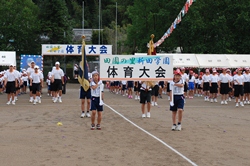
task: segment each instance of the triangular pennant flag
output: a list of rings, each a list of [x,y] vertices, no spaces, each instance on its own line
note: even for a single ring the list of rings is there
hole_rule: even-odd
[[[182,17],[185,16],[185,7],[183,7],[181,11],[182,15]]]

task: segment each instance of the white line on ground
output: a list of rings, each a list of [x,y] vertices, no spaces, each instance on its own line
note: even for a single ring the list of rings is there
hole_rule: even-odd
[[[128,119],[120,113],[118,112],[110,106],[106,104],[103,104],[110,109],[115,113],[117,114],[130,123],[134,126],[136,127],[147,134],[163,144],[164,145],[173,151],[187,161],[193,166],[199,166],[196,164],[185,156],[169,145],[157,137],[147,131],[134,123],[130,120]]]

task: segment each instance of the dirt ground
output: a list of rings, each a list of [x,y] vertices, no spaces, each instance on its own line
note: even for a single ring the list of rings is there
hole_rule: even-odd
[[[52,103],[51,97],[49,97],[44,93],[42,99],[42,104],[34,105],[28,102],[30,96],[26,95],[21,95],[15,105],[6,105],[6,94],[0,94],[0,166],[7,166],[96,166],[187,166],[191,165],[208,166],[245,166],[250,165],[250,123],[250,104],[243,107],[235,108],[235,104],[233,101],[226,105],[220,105],[220,103],[214,103],[204,102],[202,98],[188,99],[185,108],[183,122],[182,121],[183,131],[171,131],[171,114],[166,95],[163,95],[163,99],[158,99],[159,106],[152,107],[151,114],[151,118],[141,118],[141,111],[139,101],[110,93],[105,90],[105,102],[108,106],[104,107],[102,126],[102,130],[90,130],[90,118],[80,118],[81,113],[79,95],[79,84],[67,84],[67,94],[63,95],[63,103]],[[62,127],[57,125],[58,121],[62,123]],[[127,122],[124,118],[129,119],[132,123]],[[123,116],[118,115],[115,111],[121,114]]]

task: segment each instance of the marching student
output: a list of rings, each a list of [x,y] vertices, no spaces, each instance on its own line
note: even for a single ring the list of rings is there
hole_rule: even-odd
[[[134,84],[134,82],[132,81],[127,81],[127,88],[128,98],[131,99],[133,98],[133,89],[132,91]]]
[[[21,77],[21,73],[17,70],[16,71],[16,66],[14,65],[13,67],[14,71],[17,76],[17,87],[16,85],[14,100],[16,101],[19,99],[17,97],[20,93],[20,86],[22,83]]]
[[[221,98],[221,102],[222,106],[224,104],[228,104],[226,100],[228,92],[229,92],[229,87],[231,86],[230,83],[230,78],[228,74],[226,73],[227,69],[225,68],[224,67],[222,72],[219,76],[219,81],[218,85],[220,86],[218,86],[220,90]]]
[[[32,85],[30,85],[30,76],[34,71],[35,63],[33,60],[31,63],[31,66],[27,69],[28,79],[30,94],[30,98],[29,102],[31,102],[32,104],[33,100],[32,87]]]
[[[52,77],[51,80],[52,80],[54,93],[53,94],[54,99],[53,101],[55,104],[58,100],[60,104],[61,102],[62,104],[62,86],[64,83],[64,73],[62,69],[60,67],[60,63],[58,62],[55,63],[55,68],[53,69],[51,73]],[[59,94],[59,97],[57,97],[57,94]]]
[[[122,86],[121,93],[122,96],[126,96],[125,91],[127,87],[127,81],[126,80],[122,80],[121,82]]]
[[[152,81],[143,81],[141,82],[140,95],[141,110],[142,112],[142,118],[148,117],[149,119],[151,116],[150,112],[151,104],[151,92],[154,85]],[[145,110],[145,105],[147,105],[147,114],[144,113],[146,113]]]
[[[46,78],[47,90],[47,95],[49,96],[53,95],[51,93],[51,79],[52,75],[51,77],[51,72],[48,72],[47,79]]]
[[[141,85],[140,81],[135,81],[134,84],[135,100],[140,100],[140,91]]]
[[[234,83],[234,95],[236,99],[236,105],[234,106],[238,107],[239,105],[239,103],[240,101],[240,105],[243,107],[244,106],[243,101],[243,96],[244,92],[243,88],[244,84],[244,76],[242,74],[242,68],[238,68],[237,71],[237,75],[236,73],[233,77]]]
[[[25,95],[26,93],[26,91],[28,83],[28,76],[26,72],[23,72],[21,79],[22,81],[22,91]]]
[[[103,104],[101,102],[103,99],[103,84],[101,80],[99,80],[99,73],[97,71],[93,71],[92,74],[92,79],[93,79],[90,84],[91,90],[91,106],[90,110],[92,111],[91,120],[91,130],[94,130],[96,126],[97,131],[98,130],[101,130],[101,122],[102,118]],[[97,124],[95,127],[95,123],[96,113],[97,111]]]
[[[159,98],[162,98],[162,94],[164,94],[164,81],[159,81]]]
[[[14,65],[12,63],[9,67],[9,70],[6,71],[4,77],[5,81],[4,82],[4,87],[6,87],[7,98],[8,102],[5,104],[10,105],[12,103],[14,106],[15,104],[15,99],[14,101],[15,91],[18,84],[17,81],[18,77],[15,73],[14,69]]]
[[[211,104],[213,102],[217,102],[218,85],[219,78],[220,77],[218,77],[216,69],[213,69],[212,72],[213,72],[211,76],[210,74],[210,80],[209,84],[210,88],[210,100]]]
[[[209,94],[210,88],[209,84],[210,80],[210,74],[211,76],[209,69],[207,69],[206,68],[205,73],[202,77],[202,82],[201,87],[203,88],[204,96],[204,101],[209,101]]]
[[[43,76],[42,72],[39,72],[39,66],[35,66],[34,69],[35,70],[30,76],[31,82],[30,80],[30,85],[32,86],[33,102],[34,106],[37,102],[40,103],[41,103],[40,92],[41,88],[43,88]]]
[[[233,77],[231,73],[231,71],[232,70],[228,69],[226,71],[229,77],[230,82],[230,86],[228,90],[227,100],[225,101],[231,101],[231,99],[233,96],[233,87],[232,89],[233,85]]]
[[[151,83],[154,83],[154,85],[151,92],[152,99],[151,100],[151,106],[157,106],[158,105],[157,102],[158,97],[159,93],[159,88],[158,81],[155,81]]]
[[[82,86],[80,86],[80,91],[81,107],[82,112],[81,114],[81,118],[87,117],[90,118],[91,116],[89,112],[90,111],[91,97],[91,90],[90,86],[89,88],[86,92]],[[91,84],[92,78],[92,74],[88,72],[88,80]],[[86,114],[85,112],[85,99],[87,102]],[[86,63],[88,70],[89,71],[90,71],[87,62]]]
[[[198,78],[197,83],[197,89],[198,97],[201,97],[202,95],[202,86],[201,88],[202,81],[202,77],[201,74]]]
[[[250,78],[249,67],[246,67],[245,69],[245,73],[243,74],[244,78],[244,103],[242,104],[250,104]]]
[[[182,119],[184,108],[184,86],[185,82],[182,78],[181,73],[179,69],[178,68],[175,72],[174,76],[173,81],[170,82],[170,96],[172,96],[173,96],[173,98],[171,97],[170,108],[170,109],[172,112],[172,123],[173,123],[172,127],[172,131],[176,130],[181,132],[182,126],[181,127]],[[176,118],[178,114],[178,123],[176,123]]]
[[[188,80],[188,88],[189,92],[188,97],[191,99],[193,99],[194,95],[195,85],[195,78],[194,74],[192,70],[189,71]]]
[[[183,67],[180,68],[181,72],[182,78],[185,82],[184,87],[184,96],[187,97],[188,83],[188,76],[185,72],[185,68]],[[185,102],[185,99],[184,100]]]

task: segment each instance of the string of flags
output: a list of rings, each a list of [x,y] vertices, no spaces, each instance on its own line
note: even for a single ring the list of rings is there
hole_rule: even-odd
[[[174,21],[169,28],[159,40],[155,43],[154,42],[154,47],[157,47],[161,45],[167,37],[169,37],[171,33],[172,33],[175,28],[176,30],[177,23],[178,25],[181,21],[183,16],[184,17],[186,13],[187,15],[188,10],[193,3],[194,2],[197,0],[187,0],[181,11],[180,11],[178,15]]]

